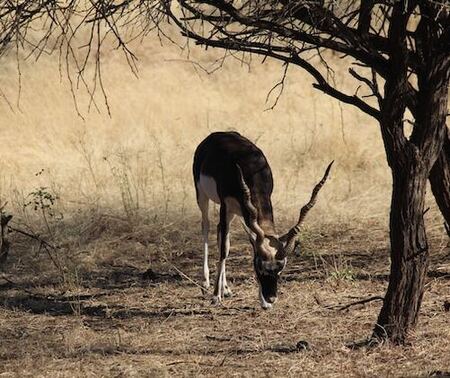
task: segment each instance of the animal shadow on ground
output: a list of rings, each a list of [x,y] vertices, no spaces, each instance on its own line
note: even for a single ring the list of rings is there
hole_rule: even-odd
[[[10,297],[6,296],[0,296],[1,307],[8,309],[20,310],[36,314],[43,314],[55,316],[72,315],[76,313],[93,317],[124,319],[135,317],[148,318],[164,318],[170,315],[202,315],[211,313],[208,309],[158,309],[153,311],[138,309],[116,304],[100,305],[89,305],[86,301],[103,297],[108,295],[108,293],[103,293],[99,294],[78,296],[44,296],[28,294],[22,294]]]

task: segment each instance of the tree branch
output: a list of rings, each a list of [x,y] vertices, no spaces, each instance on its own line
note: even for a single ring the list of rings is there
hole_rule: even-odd
[[[185,36],[195,40],[198,45],[202,45],[230,50],[252,53],[272,58],[299,66],[306,70],[316,81],[313,87],[338,100],[356,107],[378,120],[380,119],[380,112],[355,95],[349,95],[341,91],[330,85],[323,75],[310,63],[299,56],[297,52],[291,47],[273,46],[269,43],[263,43],[250,41],[226,39],[212,39],[201,35],[186,27],[173,13],[170,8],[166,8],[166,12],[171,19],[175,22]],[[222,1],[218,1],[223,10],[228,10],[232,8],[231,12],[234,18],[242,17],[237,14],[237,10],[230,5]]]
[[[205,4],[215,8],[229,17],[235,22],[242,25],[255,28],[254,37],[257,36],[259,31],[267,34],[268,31],[274,33],[281,38],[288,40],[306,43],[318,47],[322,47],[349,55],[360,61],[373,67],[383,76],[387,73],[387,60],[375,50],[368,51],[360,41],[356,33],[352,33],[349,28],[330,27],[322,29],[330,33],[326,36],[321,36],[320,33],[315,34],[297,27],[296,29],[287,27],[285,23],[273,21],[268,18],[262,18],[244,15],[230,3],[223,0],[204,0],[196,3]],[[331,22],[339,26],[341,25],[337,18],[330,12],[325,12],[325,17],[320,25],[327,25],[325,21]],[[188,10],[192,8],[186,0],[180,0],[178,4]],[[308,24],[312,27],[318,27],[319,22],[313,22],[315,18]],[[337,31],[342,31],[337,35],[343,42],[337,40],[336,35]],[[317,12],[326,10],[323,8],[319,8]],[[218,28],[218,24],[214,24],[214,28]],[[312,11],[311,14],[316,15]],[[327,19],[332,17],[332,20]],[[273,18],[278,21],[276,17]]]

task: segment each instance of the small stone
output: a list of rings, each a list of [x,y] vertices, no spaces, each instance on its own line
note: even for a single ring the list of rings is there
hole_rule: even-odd
[[[296,347],[298,351],[308,350],[310,349],[309,344],[307,341],[301,340],[297,342]]]
[[[445,300],[443,305],[444,311],[449,312],[450,310],[450,301]]]

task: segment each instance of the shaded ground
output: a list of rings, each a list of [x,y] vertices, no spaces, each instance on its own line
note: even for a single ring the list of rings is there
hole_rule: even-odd
[[[19,235],[13,236],[13,246],[0,286],[0,376],[117,376],[214,376],[441,376],[450,370],[450,313],[444,309],[444,302],[450,300],[450,250],[446,240],[437,232],[431,236],[432,260],[419,326],[411,337],[412,344],[406,347],[380,346],[373,349],[352,349],[350,345],[369,335],[381,305],[380,299],[341,310],[342,306],[362,298],[383,295],[388,279],[388,256],[385,233],[378,225],[368,225],[355,229],[342,225],[310,230],[303,235],[302,254],[289,260],[280,288],[280,299],[272,311],[264,311],[259,308],[248,243],[240,230],[234,233],[227,273],[234,295],[219,306],[212,306],[196,284],[200,277],[201,259],[198,220],[190,224],[144,225],[119,232],[113,226],[101,228],[98,221],[73,237],[66,250],[72,252],[70,283],[61,283],[60,272],[52,268],[46,255],[36,252],[34,244]],[[212,247],[211,266],[213,275],[216,255]]]

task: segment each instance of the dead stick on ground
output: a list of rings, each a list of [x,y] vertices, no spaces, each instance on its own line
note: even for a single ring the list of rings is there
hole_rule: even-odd
[[[38,241],[44,245],[55,250],[58,248],[55,246],[54,246],[43,239],[38,235],[34,234],[18,229],[14,227],[8,226],[9,230],[13,232],[19,233],[23,235]]]
[[[166,362],[166,366],[171,366],[181,364],[190,364],[195,363],[194,361],[182,360],[178,361],[174,361],[167,363]]]
[[[356,301],[342,306],[338,305],[330,305],[325,307],[328,309],[334,309],[340,311],[342,311],[356,305],[363,304],[373,301],[378,300],[384,300],[384,297],[378,296],[375,296],[371,297]]]
[[[8,225],[8,229],[13,232],[19,233],[30,238],[39,242],[41,246],[43,246],[45,251],[52,262],[58,270],[62,271],[62,268],[60,264],[54,257],[51,253],[49,249],[51,249],[55,251],[59,248],[49,243],[38,235],[34,234],[9,226]]]
[[[175,270],[182,276],[195,285],[201,288],[203,291],[208,292],[209,292],[209,290],[205,288],[187,275],[178,268],[172,263],[170,262],[166,259],[166,262]]]

